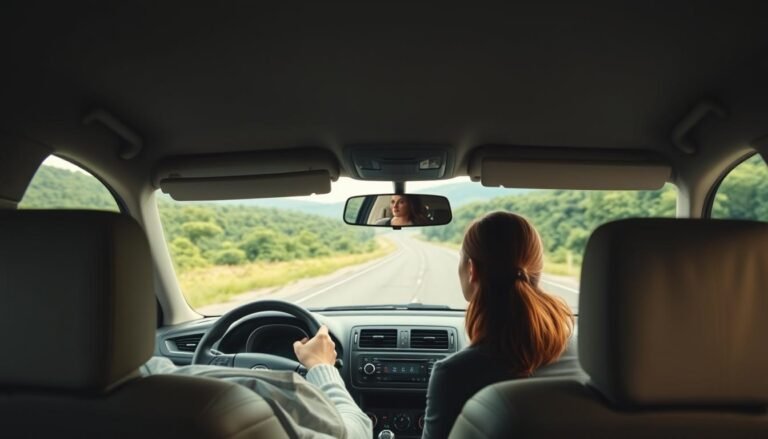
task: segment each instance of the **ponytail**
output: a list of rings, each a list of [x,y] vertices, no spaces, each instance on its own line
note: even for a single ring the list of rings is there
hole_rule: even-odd
[[[466,330],[472,345],[482,344],[490,349],[493,354],[499,356],[510,368],[512,372],[521,376],[528,376],[538,368],[554,361],[564,352],[573,329],[573,316],[567,304],[559,298],[549,295],[538,287],[542,262],[541,244],[538,235],[524,218],[508,213],[498,212],[489,215],[479,221],[472,224],[465,235],[463,253],[474,261],[479,281],[479,288],[474,293],[466,311]]]

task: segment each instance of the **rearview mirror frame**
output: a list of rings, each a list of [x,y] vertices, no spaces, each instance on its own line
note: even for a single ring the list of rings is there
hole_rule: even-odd
[[[452,212],[449,200],[444,196],[424,194],[408,194],[388,193],[386,194],[376,194],[351,197],[345,203],[343,219],[346,224],[359,226],[374,227],[386,227],[398,230],[402,228],[438,226],[448,224],[452,221]]]

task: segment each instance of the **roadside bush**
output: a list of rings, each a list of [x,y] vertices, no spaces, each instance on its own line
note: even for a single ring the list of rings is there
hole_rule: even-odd
[[[182,270],[186,270],[194,268],[204,267],[210,265],[210,264],[202,255],[201,251],[192,241],[185,237],[177,237],[170,243],[169,247],[173,261],[177,269]]]
[[[236,248],[228,248],[230,249],[225,249],[215,252],[212,257],[214,264],[219,265],[239,265],[246,261],[246,255],[244,251]]]

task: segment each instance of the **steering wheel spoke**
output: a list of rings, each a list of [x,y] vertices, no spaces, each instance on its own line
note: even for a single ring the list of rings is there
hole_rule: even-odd
[[[204,364],[252,369],[288,370],[306,374],[306,370],[298,361],[266,353],[249,353],[223,354],[211,351],[215,343],[219,342],[231,325],[247,315],[267,311],[279,311],[290,315],[296,318],[304,324],[308,330],[309,334],[315,334],[319,330],[320,325],[311,313],[305,309],[292,303],[278,300],[262,300],[249,303],[234,309],[220,317],[202,338],[196,349],[193,359],[192,364]]]
[[[234,363],[233,367],[258,370],[286,370],[297,371],[301,367],[300,363],[294,360],[275,355],[263,353],[239,353],[234,355]]]
[[[235,354],[220,354],[218,355],[213,355],[208,363],[210,365],[220,366],[227,367],[234,367]]]

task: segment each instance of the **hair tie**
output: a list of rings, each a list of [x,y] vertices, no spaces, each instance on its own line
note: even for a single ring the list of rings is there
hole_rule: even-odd
[[[521,268],[517,268],[516,271],[515,278],[526,282],[529,280],[528,275],[525,269]]]

